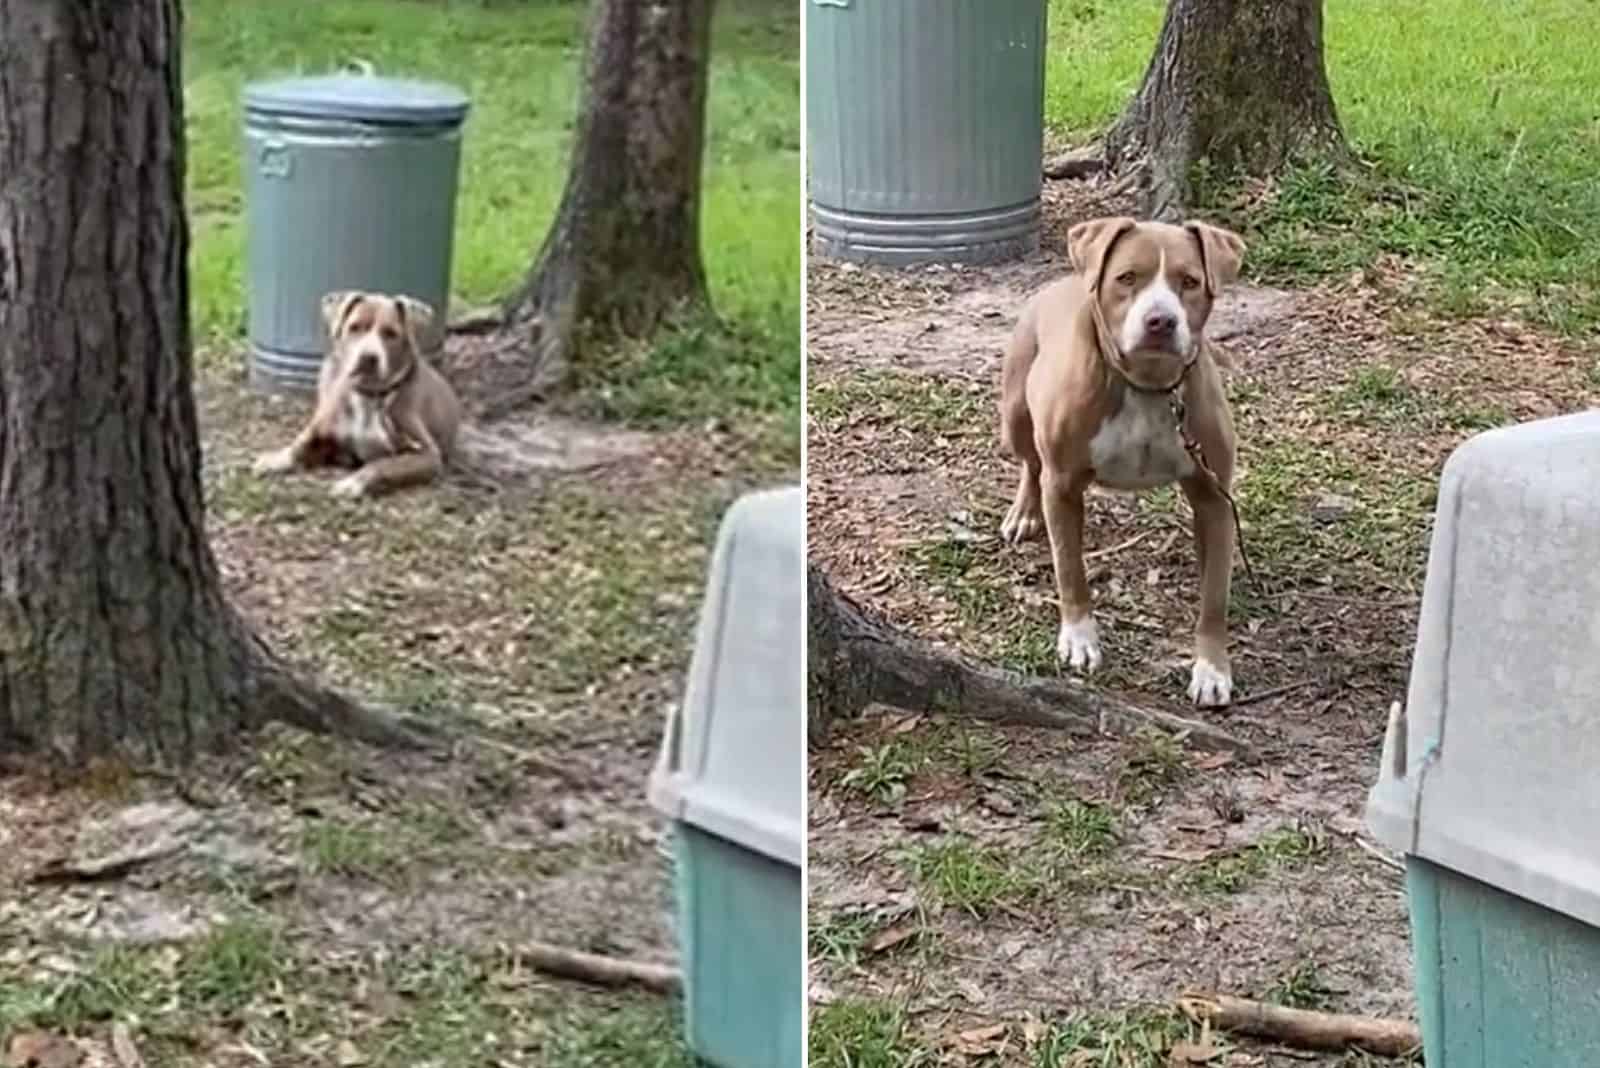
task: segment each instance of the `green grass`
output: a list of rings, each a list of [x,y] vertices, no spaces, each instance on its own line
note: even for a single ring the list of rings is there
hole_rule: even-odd
[[[1048,887],[1048,873],[1014,851],[997,844],[979,844],[966,837],[950,836],[935,843],[914,848],[907,853],[909,867],[925,898],[931,903],[942,907],[960,909],[980,918],[1003,906],[1019,906],[1035,898]]]
[[[1327,842],[1299,827],[1285,826],[1274,830],[1242,849],[1213,857],[1184,871],[1179,879],[1186,888],[1204,894],[1227,895],[1237,893],[1274,871],[1297,870],[1311,866],[1327,855]]]
[[[325,1043],[333,1064],[330,1035],[347,1036],[372,1068],[406,1068],[425,1063],[450,1064],[511,1063],[509,1056],[555,1068],[608,1068],[621,1064],[652,1068],[690,1068],[695,1062],[678,1037],[678,1004],[658,998],[565,997],[543,985],[452,949],[401,947],[370,969],[297,958],[283,931],[248,915],[228,921],[199,940],[173,947],[111,948],[83,958],[76,971],[50,982],[18,980],[0,971],[0,1046],[13,1031],[36,1028],[76,1034],[91,1031],[114,1019],[134,1024],[148,1063],[196,1068],[215,1059],[205,1056],[208,1043],[227,1042],[243,1025],[252,1044],[282,1063],[304,1063],[309,1043]],[[372,991],[380,989],[391,1008],[375,1015]]]
[[[1416,517],[1428,514],[1437,487],[1433,478],[1390,468],[1362,467],[1334,448],[1286,439],[1253,449],[1236,495],[1252,560],[1262,575],[1285,579],[1306,579],[1325,574],[1331,560],[1370,568],[1392,582],[1414,582],[1424,561],[1428,530]],[[1333,522],[1322,522],[1312,515],[1313,506],[1323,492],[1349,497],[1357,507]],[[1395,419],[1396,408],[1411,409],[1421,402],[1405,391],[1379,409],[1366,409],[1375,422]]]
[[[919,1068],[936,1063],[934,1055],[920,1048],[909,1033],[906,1009],[899,1004],[880,1000],[846,999],[815,1007],[811,1012],[808,1063],[814,1068]]]
[[[1590,0],[1425,0],[1401,5],[1375,0],[1344,0],[1324,6],[1326,58],[1333,95],[1348,137],[1375,168],[1360,181],[1312,169],[1289,175],[1267,202],[1241,214],[1222,199],[1204,206],[1209,213],[1242,225],[1251,246],[1246,269],[1259,279],[1290,283],[1357,270],[1384,252],[1411,257],[1428,267],[1430,303],[1444,312],[1469,313],[1502,304],[1560,332],[1579,333],[1600,324],[1600,183],[1594,180],[1594,159],[1600,147],[1592,90],[1600,81],[1600,57],[1588,42],[1595,12]],[[1165,0],[1051,0],[1046,115],[1055,133],[1080,140],[1097,132],[1113,119],[1137,86],[1153,50]]]
[[[1271,1003],[1299,1009],[1322,1010],[1329,1006],[1331,993],[1315,961],[1302,961],[1289,972],[1271,985],[1266,993],[1266,1000]]]
[[[324,819],[309,823],[303,832],[301,850],[312,872],[377,881],[383,880],[414,856],[409,842],[398,841],[390,830]]]
[[[198,0],[187,8],[185,78],[189,144],[189,206],[193,222],[192,283],[196,339],[214,358],[235,360],[243,328],[245,240],[240,163],[241,89],[246,82],[282,75],[323,73],[358,59],[371,63],[379,74],[439,79],[462,86],[473,102],[464,135],[453,271],[453,296],[470,305],[491,302],[509,291],[526,271],[554,213],[566,175],[583,45],[583,4],[574,0],[498,5],[390,0],[351,0],[337,4],[292,5],[273,0]],[[619,393],[610,403],[620,413],[644,421],[700,417],[708,400],[726,417],[736,405],[788,414],[799,425],[799,81],[797,13],[753,0],[720,4],[713,37],[702,211],[702,244],[714,304],[732,329],[717,339],[692,326],[621,362],[633,375],[617,379]]]
[[[72,972],[52,982],[19,982],[0,974],[0,1036],[29,1026],[75,1032],[113,1018],[152,1017],[174,1013],[236,1014],[247,1006],[285,972],[286,962],[279,932],[254,916],[228,920],[172,957],[159,947],[111,947],[95,951]]]
[[[1117,843],[1116,821],[1113,812],[1104,806],[1077,800],[1068,800],[1051,807],[1046,817],[1045,834],[1047,840],[1072,858],[1089,858],[1102,856],[1111,851]]]
[[[904,797],[908,781],[924,765],[925,759],[907,740],[895,739],[880,745],[858,747],[857,753],[859,760],[840,780],[840,785],[847,790],[856,792],[882,804],[894,804]]]
[[[1174,1014],[1149,1010],[1133,1010],[1121,1013],[1079,1015],[1053,1025],[1035,1049],[1034,1064],[1039,1068],[1056,1068],[1067,1065],[1077,1068],[1164,1068],[1168,1064],[1167,1051],[1185,1032],[1185,1025]]]
[[[993,434],[992,399],[987,391],[928,376],[922,376],[886,371],[852,373],[849,378],[813,384],[808,389],[807,416],[823,426],[834,426],[855,420],[893,425],[908,434],[954,437]]]
[[[1142,804],[1156,799],[1185,778],[1189,771],[1182,742],[1166,732],[1152,728],[1139,731],[1118,775],[1118,788],[1122,796],[1132,804]]]

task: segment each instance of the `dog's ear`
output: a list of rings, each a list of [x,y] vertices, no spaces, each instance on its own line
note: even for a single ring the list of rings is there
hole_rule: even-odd
[[[1207,293],[1214,298],[1225,287],[1238,279],[1246,247],[1244,241],[1236,234],[1231,231],[1199,221],[1189,221],[1184,225],[1196,238],[1200,246],[1205,270]]]
[[[1074,225],[1069,231],[1067,239],[1069,256],[1073,269],[1088,278],[1091,290],[1098,291],[1104,262],[1116,240],[1138,224],[1132,217],[1118,216],[1095,219]]]
[[[321,313],[330,339],[336,339],[340,329],[358,303],[365,297],[364,293],[357,291],[333,291],[324,295],[321,300]]]
[[[414,355],[419,355],[434,348],[434,312],[431,306],[425,302],[409,296],[402,295],[395,298],[396,312]]]

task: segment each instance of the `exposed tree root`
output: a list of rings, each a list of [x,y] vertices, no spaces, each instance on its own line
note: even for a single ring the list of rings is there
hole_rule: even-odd
[[[1103,148],[1097,146],[1092,149],[1061,154],[1046,161],[1043,167],[1043,174],[1046,179],[1055,180],[1078,180],[1102,173],[1108,169]]]
[[[260,665],[249,685],[247,699],[262,721],[279,722],[316,733],[348,738],[384,748],[421,749],[436,746],[447,733],[443,728],[415,717],[402,715],[363,705],[335,692],[323,689],[296,677],[277,665]]]
[[[906,710],[1062,729],[1077,734],[1130,733],[1149,726],[1182,735],[1202,746],[1253,760],[1254,748],[1235,735],[1200,721],[1140,707],[1115,697],[1058,679],[1020,674],[956,653],[948,653],[894,627],[886,619],[836,590],[819,568],[808,565],[808,716],[813,738],[819,738],[833,720],[851,715],[877,702]]]

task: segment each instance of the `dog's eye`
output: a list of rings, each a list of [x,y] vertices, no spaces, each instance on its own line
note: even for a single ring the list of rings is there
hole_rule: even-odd
[[[1124,272],[1117,276],[1116,280],[1119,284],[1127,286],[1133,285],[1137,280],[1137,274],[1132,270]]]
[[[380,329],[380,337],[386,341],[394,341],[398,336],[398,332],[394,327],[386,326]]]
[[[1201,280],[1192,275],[1185,275],[1182,281],[1182,288],[1187,291],[1197,289],[1201,284]]]

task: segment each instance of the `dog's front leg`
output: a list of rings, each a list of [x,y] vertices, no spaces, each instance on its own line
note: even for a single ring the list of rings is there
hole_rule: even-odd
[[[320,421],[315,419],[303,428],[288,446],[259,455],[253,465],[253,472],[257,475],[269,475],[282,474],[301,468],[309,467],[313,452],[313,446],[319,433]]]
[[[371,462],[333,484],[331,491],[335,496],[376,496],[402,488],[432,482],[443,472],[443,456],[432,436],[417,420],[402,420],[404,437],[415,446],[397,455],[388,456]]]
[[[1194,533],[1200,572],[1200,603],[1195,635],[1195,656],[1188,693],[1194,704],[1205,707],[1221,707],[1231,703],[1233,681],[1227,647],[1227,612],[1235,537],[1234,518],[1228,501],[1203,474],[1183,481],[1182,487],[1194,512]]]
[[[1052,550],[1060,614],[1057,648],[1058,660],[1075,669],[1093,673],[1102,660],[1096,624],[1092,616],[1090,594],[1083,558],[1084,496],[1087,480],[1058,474],[1046,463],[1041,473],[1042,502],[1045,522]]]

